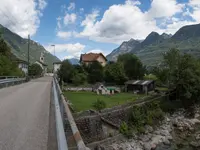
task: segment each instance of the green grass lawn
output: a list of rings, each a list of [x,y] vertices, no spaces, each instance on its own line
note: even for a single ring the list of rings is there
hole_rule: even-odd
[[[109,107],[110,107],[126,103],[127,102],[133,101],[139,98],[144,97],[144,95],[138,95],[130,93],[122,93],[111,95],[97,95],[96,93],[90,92],[86,92],[80,91],[82,92],[75,92],[68,91],[64,92],[64,94],[67,98],[73,105],[73,107],[75,110],[76,111],[81,111],[91,109],[93,109],[92,106],[93,103],[98,99],[102,100],[106,102],[106,106]]]

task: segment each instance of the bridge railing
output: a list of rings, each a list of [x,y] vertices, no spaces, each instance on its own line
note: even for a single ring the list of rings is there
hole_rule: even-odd
[[[22,83],[26,81],[26,78],[21,78],[13,76],[0,76],[0,88],[6,87],[18,84]]]
[[[89,150],[84,143],[79,131],[77,127],[73,117],[69,108],[68,103],[65,99],[65,98],[62,93],[61,89],[57,80],[55,76],[54,78],[53,83],[54,96],[56,112],[56,123],[57,137],[58,149],[60,146],[60,149],[58,150],[68,150],[66,136],[64,138],[65,133],[64,128],[65,119],[67,119],[69,123],[75,140],[76,144],[78,150]],[[62,148],[64,149],[61,149]]]

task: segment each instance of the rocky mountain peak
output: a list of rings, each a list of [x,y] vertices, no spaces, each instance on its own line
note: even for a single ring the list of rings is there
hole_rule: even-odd
[[[200,24],[194,24],[196,25],[191,25],[185,26],[179,29],[174,35],[175,36],[172,36],[173,39],[180,40],[185,40],[191,38],[200,37]]]

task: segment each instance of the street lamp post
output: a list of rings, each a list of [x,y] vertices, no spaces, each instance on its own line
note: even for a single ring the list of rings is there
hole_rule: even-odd
[[[55,55],[55,45],[52,45],[50,46],[54,47],[54,57]]]
[[[54,57],[55,55],[55,45],[51,45],[53,48],[54,46]],[[53,64],[53,71],[55,77],[55,69]]]

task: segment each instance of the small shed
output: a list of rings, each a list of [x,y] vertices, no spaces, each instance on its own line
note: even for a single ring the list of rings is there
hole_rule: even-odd
[[[149,91],[153,91],[155,88],[155,81],[151,80],[131,80],[126,82],[125,83],[125,88],[126,92],[142,93],[148,93]]]
[[[111,87],[107,87],[102,83],[97,83],[92,87],[92,91],[98,94],[99,95],[100,94],[104,95],[108,95],[118,93],[120,93],[120,89],[116,87],[112,86],[114,87],[109,86]]]

